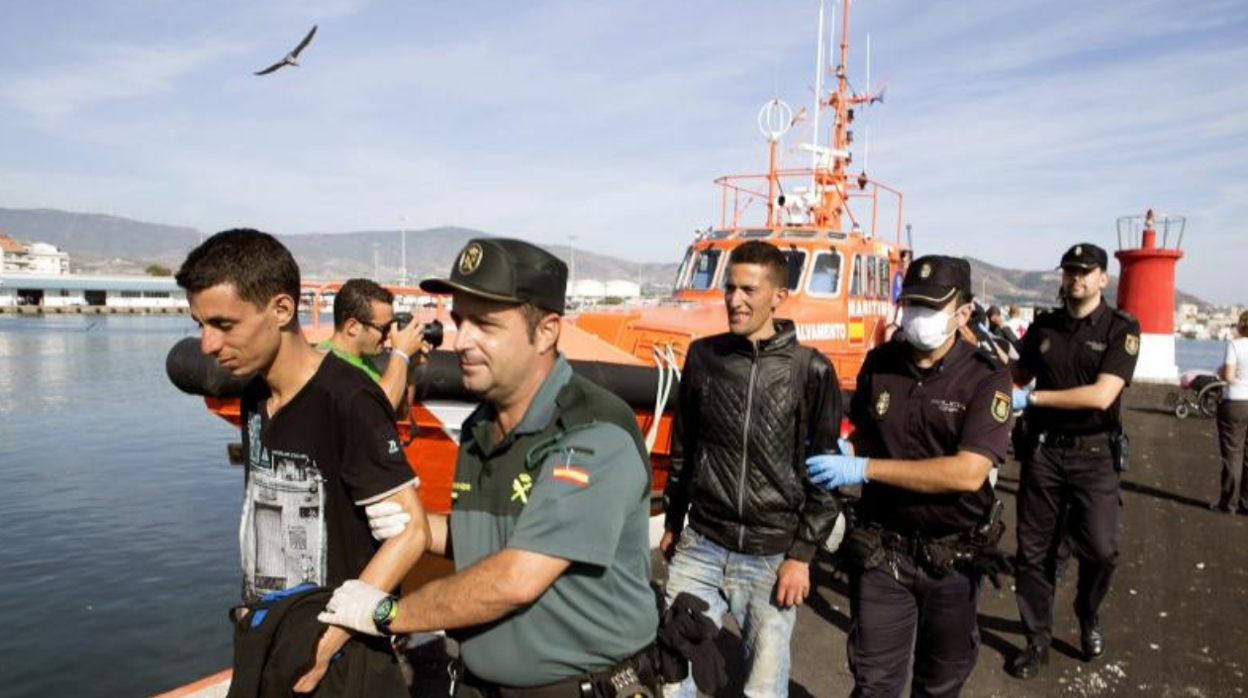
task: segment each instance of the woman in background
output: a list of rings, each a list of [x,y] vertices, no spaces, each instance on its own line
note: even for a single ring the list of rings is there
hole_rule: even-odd
[[[1242,515],[1248,515],[1248,402],[1248,311],[1244,311],[1238,318],[1236,330],[1238,336],[1228,341],[1224,361],[1219,370],[1219,377],[1228,384],[1218,409],[1217,420],[1222,461],[1220,498],[1209,508],[1230,513],[1237,488],[1239,494],[1236,512]]]

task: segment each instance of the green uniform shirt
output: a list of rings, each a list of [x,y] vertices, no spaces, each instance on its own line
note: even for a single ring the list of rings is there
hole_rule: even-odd
[[[347,352],[337,345],[331,340],[325,340],[316,345],[319,350],[331,352],[351,365],[365,372],[369,377],[375,381],[380,382],[381,374],[367,361],[363,358],[354,354]]]
[[[635,419],[623,401],[575,374],[561,355],[518,426],[498,444],[491,444],[492,407],[483,403],[463,425],[455,477],[451,529],[456,569],[461,570],[508,546],[569,560],[572,564],[534,604],[496,622],[455,632],[467,669],[484,680],[510,687],[539,686],[612,666],[654,641],[658,618],[649,581],[649,467]]]

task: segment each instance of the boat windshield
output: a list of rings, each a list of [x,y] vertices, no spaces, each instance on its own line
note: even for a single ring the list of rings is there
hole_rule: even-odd
[[[790,292],[795,291],[799,288],[803,269],[806,257],[806,251],[797,249],[791,249],[784,252],[787,262],[787,287]]]
[[[713,288],[716,279],[716,275],[723,250],[715,248],[706,248],[695,252],[689,272],[688,281],[685,287],[692,290],[708,290]]]
[[[819,252],[815,256],[807,286],[807,293],[816,295],[831,296],[837,295],[839,291],[841,264],[841,256],[839,252],[834,251]]]

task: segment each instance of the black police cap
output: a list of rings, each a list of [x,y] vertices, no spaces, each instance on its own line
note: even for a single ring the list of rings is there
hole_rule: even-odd
[[[433,293],[450,293],[458,291],[501,302],[528,303],[562,315],[565,309],[565,296],[568,273],[567,266],[559,259],[542,248],[520,240],[501,238],[471,239],[459,253],[449,278],[423,280],[420,285],[421,289]]]
[[[1063,269],[1068,268],[1076,268],[1085,270],[1095,268],[1108,269],[1108,256],[1105,250],[1098,246],[1090,243],[1081,243],[1073,246],[1062,256],[1059,267]]]
[[[898,301],[908,301],[941,308],[960,291],[969,296],[971,292],[971,272],[969,263],[964,259],[935,255],[929,255],[913,260],[906,273]]]

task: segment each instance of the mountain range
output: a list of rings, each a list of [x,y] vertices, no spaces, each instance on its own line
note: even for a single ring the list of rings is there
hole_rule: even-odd
[[[175,270],[188,251],[207,235],[195,228],[138,221],[110,215],[72,212],[50,209],[0,209],[0,231],[22,242],[47,242],[69,252],[74,273],[142,274],[151,263]],[[367,231],[279,235],[295,256],[305,277],[312,279],[341,279],[364,276],[392,283],[401,279],[403,234],[400,230]],[[1061,273],[1055,270],[1010,270],[970,257],[976,294],[998,304],[1049,305],[1055,300]],[[621,279],[636,281],[648,292],[657,293],[670,288],[680,260],[664,263],[641,263],[589,251],[564,245],[543,245],[554,254],[573,263],[574,278],[591,278],[603,281]],[[448,261],[473,237],[491,236],[486,232],[457,227],[405,231],[408,280],[446,273]],[[1203,300],[1176,290],[1176,303],[1207,305]],[[1116,295],[1117,278],[1113,276],[1107,295],[1112,300]]]

